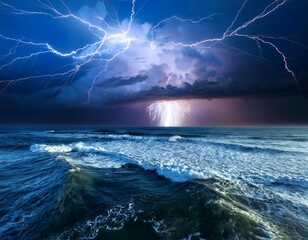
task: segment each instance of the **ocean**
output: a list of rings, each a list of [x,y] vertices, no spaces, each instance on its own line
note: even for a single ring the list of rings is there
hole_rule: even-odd
[[[0,239],[170,239],[308,239],[308,128],[216,128],[96,128],[16,130],[4,129],[0,131]]]

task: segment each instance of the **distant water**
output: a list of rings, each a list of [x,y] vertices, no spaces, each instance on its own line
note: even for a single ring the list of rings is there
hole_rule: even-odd
[[[249,129],[223,128],[109,128],[107,129],[86,129],[43,131],[22,131],[4,130],[0,131],[0,239],[214,239],[308,239],[308,128]]]

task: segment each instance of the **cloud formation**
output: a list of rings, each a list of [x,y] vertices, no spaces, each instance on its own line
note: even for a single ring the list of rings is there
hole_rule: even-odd
[[[307,54],[305,46],[308,34],[299,23],[308,23],[301,9],[308,4],[304,1],[271,1],[266,1],[255,7],[256,3],[241,1],[234,1],[234,9],[230,7],[228,2],[221,1],[208,3],[210,14],[205,17],[196,15],[179,18],[172,10],[168,16],[161,16],[162,22],[157,21],[151,11],[151,3],[136,2],[135,8],[131,9],[130,0],[121,4],[121,10],[117,11],[117,7],[107,5],[102,1],[96,1],[85,6],[84,1],[78,1],[77,6],[62,6],[61,10],[67,14],[74,11],[72,19],[64,17],[49,9],[45,15],[27,14],[13,9],[16,15],[4,15],[9,23],[18,25],[15,19],[25,17],[30,22],[40,25],[35,22],[38,17],[42,17],[43,24],[49,24],[50,30],[60,32],[53,40],[55,46],[60,46],[62,42],[67,48],[55,55],[42,53],[26,60],[2,57],[1,63],[3,68],[1,74],[2,102],[13,101],[43,102],[48,105],[65,106],[77,106],[106,105],[124,103],[128,101],[148,101],[162,99],[212,98],[219,97],[285,93],[293,94],[307,92],[307,73],[303,61]],[[190,44],[206,39],[220,38],[240,27],[244,22],[252,26],[244,31],[243,35],[238,34],[226,39],[193,46]],[[32,50],[38,46],[28,46],[23,41],[13,46],[9,38],[2,38],[10,52],[27,52],[26,47]],[[41,74],[46,78],[19,80],[8,84],[8,79],[22,79],[22,72],[27,76]],[[69,39],[64,37],[66,29],[74,36],[74,43],[79,46],[75,48],[67,47]],[[249,23],[249,19],[262,15],[262,10],[266,9],[270,13],[255,24]],[[286,37],[291,26],[300,35],[299,40]],[[289,7],[298,13],[288,24],[282,26],[285,17],[292,18]],[[57,69],[70,74],[48,77],[48,69],[54,74]],[[6,13],[12,10],[10,1],[5,1],[1,8]],[[173,10],[189,15],[180,2]],[[190,3],[191,12],[196,12],[203,3],[195,4]],[[294,69],[299,86],[294,82],[289,65]],[[38,34],[36,30],[28,29],[29,39]],[[283,58],[279,49],[286,50],[290,59]],[[29,6],[19,4],[16,8],[31,10]],[[108,37],[103,42],[105,32],[101,29],[108,29]],[[276,5],[280,8],[274,14],[270,14]],[[278,48],[276,49],[267,43],[271,40]],[[43,10],[33,5],[35,13]],[[78,66],[78,70],[71,71],[71,66]],[[55,22],[51,24],[48,13]],[[268,33],[268,27],[272,35],[262,36]],[[15,61],[25,63],[16,66]],[[52,44],[47,46],[55,52]],[[239,14],[242,8],[245,14]],[[12,32],[13,37],[18,33]],[[88,32],[81,36],[81,32]],[[75,53],[72,49],[78,49]],[[289,61],[287,66],[285,60]]]

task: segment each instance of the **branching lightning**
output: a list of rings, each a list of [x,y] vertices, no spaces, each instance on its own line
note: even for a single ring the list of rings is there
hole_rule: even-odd
[[[287,56],[280,50],[278,46],[268,40],[264,40],[267,38],[276,39],[284,39],[299,45],[301,44],[284,37],[284,38],[279,37],[251,35],[240,33],[251,25],[255,23],[259,20],[264,18],[276,11],[281,7],[286,4],[288,0],[276,0],[267,6],[265,8],[262,12],[248,21],[236,28],[237,29],[232,30],[245,6],[249,0],[246,0],[242,5],[231,24],[222,35],[221,37],[205,39],[197,42],[191,43],[173,42],[169,42],[169,44],[186,47],[203,47],[207,44],[211,44],[210,47],[218,43],[223,41],[228,38],[234,37],[241,38],[247,38],[256,42],[259,48],[261,49],[260,44],[270,45],[281,57],[284,63],[284,66],[287,72],[291,74],[295,82],[299,88],[299,84],[296,78],[294,71],[290,69]],[[152,34],[152,40],[154,30],[164,23],[173,19],[183,22],[189,21],[193,23],[199,23],[207,19],[211,18],[218,14],[215,14],[208,17],[205,17],[198,20],[188,19],[182,19],[176,16],[172,16],[172,17],[161,20],[158,24],[154,26],[151,32]],[[151,47],[155,46],[153,42]]]
[[[101,21],[100,25],[95,24],[73,13],[64,0],[58,0],[62,5],[62,10],[56,7],[48,0],[35,0],[42,11],[33,11],[20,9],[13,5],[0,0],[0,7],[5,10],[13,14],[20,15],[38,15],[47,16],[53,19],[73,19],[81,25],[86,26],[90,34],[97,38],[97,41],[86,45],[68,52],[63,52],[55,48],[49,42],[36,42],[23,37],[17,38],[10,36],[6,36],[0,33],[0,38],[6,41],[15,43],[8,53],[0,57],[3,59],[11,58],[4,65],[0,66],[0,73],[8,68],[13,66],[21,61],[29,60],[40,55],[52,54],[64,58],[70,58],[75,62],[69,66],[65,70],[47,74],[27,76],[13,79],[0,80],[1,87],[0,92],[5,92],[12,84],[37,79],[45,79],[50,80],[63,78],[63,84],[62,88],[67,87],[72,83],[77,74],[84,68],[94,62],[98,62],[102,63],[101,69],[93,79],[89,79],[89,87],[85,92],[90,102],[93,90],[98,79],[102,77],[103,73],[108,71],[109,64],[129,49],[133,42],[147,41],[149,46],[149,51],[155,51],[157,44],[171,48],[181,47],[200,48],[213,48],[219,43],[228,46],[223,42],[229,38],[245,38],[255,42],[260,52],[261,58],[264,59],[263,54],[262,47],[266,46],[270,47],[280,56],[286,71],[293,78],[295,83],[300,86],[295,73],[292,69],[287,56],[283,51],[275,42],[278,40],[285,40],[303,47],[308,48],[301,44],[282,36],[278,37],[248,34],[245,33],[250,26],[267,17],[277,11],[286,4],[290,0],[274,0],[268,5],[258,14],[245,22],[239,25],[238,21],[249,0],[245,0],[235,15],[230,24],[221,35],[214,38],[207,38],[200,41],[189,43],[173,41],[165,42],[160,41],[160,38],[155,36],[162,26],[168,22],[173,21],[186,22],[190,24],[199,24],[205,21],[209,21],[216,17],[219,17],[223,13],[217,13],[197,19],[187,19],[176,16],[176,15],[163,19],[151,27],[149,36],[150,40],[143,40],[137,39],[132,31],[132,27],[136,17],[142,10],[147,1],[146,0],[140,9],[136,9],[136,0],[131,0],[131,7],[128,22],[124,27],[121,22],[115,9],[113,14],[107,13],[113,21],[113,23],[107,21],[104,17],[98,15],[95,17]],[[149,106],[148,111],[151,119],[158,120],[160,125],[179,125],[185,114],[184,107],[175,101],[163,101]],[[16,56],[17,48],[28,46],[32,52],[24,56]],[[231,50],[235,48],[230,47]]]
[[[3,58],[8,57],[15,53],[20,44],[40,48],[27,56],[17,57],[0,67],[0,71],[8,67],[21,60],[28,60],[33,57],[44,54],[53,54],[62,57],[80,60],[67,71],[50,74],[38,75],[9,80],[1,80],[0,83],[6,83],[2,90],[3,93],[11,84],[18,82],[34,79],[47,78],[55,78],[62,77],[66,79],[64,86],[66,86],[67,80],[73,78],[83,67],[92,62],[97,61],[97,57],[103,64],[103,69],[92,81],[88,93],[89,100],[96,80],[102,72],[108,70],[108,64],[112,61],[119,55],[129,48],[131,42],[139,40],[128,37],[135,15],[135,0],[132,0],[131,14],[127,28],[125,29],[119,24],[118,28],[113,27],[101,17],[100,19],[107,28],[93,24],[90,22],[73,14],[63,0],[61,2],[67,11],[66,13],[62,13],[54,7],[50,1],[45,2],[38,0],[40,6],[49,11],[30,11],[19,9],[0,0],[0,6],[10,11],[11,13],[19,15],[46,15],[54,19],[66,19],[71,18],[88,27],[89,33],[94,35],[98,38],[98,42],[91,43],[67,53],[59,51],[46,42],[37,42],[9,37],[0,34],[0,38],[2,38],[9,41],[16,42],[16,45],[11,49],[9,54],[2,56]],[[104,57],[109,50],[104,47],[108,43],[110,43],[120,47],[110,56]],[[81,53],[90,48],[94,48],[92,52],[85,54]],[[116,33],[110,33],[116,31]],[[118,18],[117,21],[119,23]]]

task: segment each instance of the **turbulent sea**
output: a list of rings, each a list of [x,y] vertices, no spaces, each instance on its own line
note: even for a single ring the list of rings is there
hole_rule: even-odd
[[[105,129],[59,129],[50,131],[36,130],[0,130],[0,239],[170,239],[308,239],[308,128],[124,128],[107,128]]]

